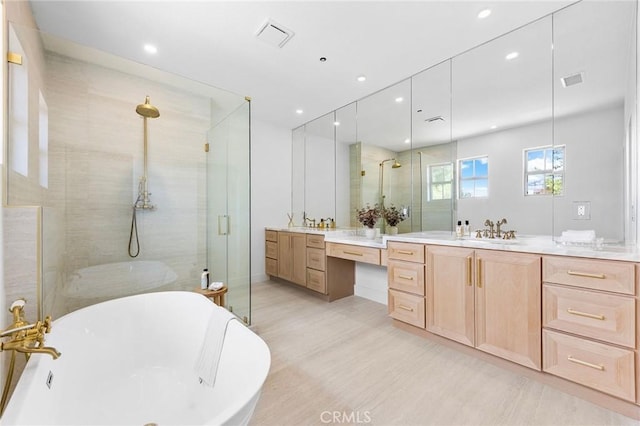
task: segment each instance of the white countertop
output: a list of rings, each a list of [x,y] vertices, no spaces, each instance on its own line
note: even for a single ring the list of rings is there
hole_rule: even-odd
[[[477,239],[472,237],[456,238],[453,233],[440,231],[417,232],[394,235],[383,235],[373,240],[365,237],[363,228],[345,228],[323,229],[300,227],[267,227],[268,230],[307,233],[325,235],[325,242],[349,244],[369,247],[386,249],[388,241],[392,241],[474,248],[529,253],[568,256],[640,262],[640,250],[637,246],[609,243],[603,243],[599,247],[562,244],[555,241],[549,236],[520,235],[514,240],[491,239]]]

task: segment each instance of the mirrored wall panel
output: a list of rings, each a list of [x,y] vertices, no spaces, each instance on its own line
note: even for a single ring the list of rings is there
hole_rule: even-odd
[[[301,190],[298,176],[305,174],[295,158],[310,158],[300,143],[316,145],[335,131],[335,161],[319,156],[324,172],[335,176],[335,210],[349,219],[338,221],[338,226],[359,227],[354,211],[367,205],[396,206],[409,216],[399,227],[400,232],[452,231],[458,221],[468,221],[472,230],[483,229],[485,221],[507,221],[502,230],[514,230],[518,236],[541,235],[561,241],[564,231],[593,231],[604,242],[635,242],[637,189],[636,94],[636,2],[579,2],[442,62],[392,86],[372,94],[294,131],[294,210],[307,209],[320,200],[325,206],[327,193],[316,194],[317,182]],[[319,164],[310,165],[313,175],[321,173]],[[386,231],[382,220],[378,227]]]

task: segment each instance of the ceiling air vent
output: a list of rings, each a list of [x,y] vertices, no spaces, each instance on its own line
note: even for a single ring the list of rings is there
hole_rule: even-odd
[[[575,74],[564,77],[561,78],[562,85],[566,88],[567,87],[579,84],[583,82],[583,74],[584,73],[580,72]]]
[[[442,116],[433,116],[435,117],[428,118],[424,120],[424,121],[429,123],[437,121],[444,121],[444,120]]]
[[[273,46],[281,48],[294,36],[294,32],[275,22],[269,19],[262,25],[261,25],[256,34],[257,38]]]

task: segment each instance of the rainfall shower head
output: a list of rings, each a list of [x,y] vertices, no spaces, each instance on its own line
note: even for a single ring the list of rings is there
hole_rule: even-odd
[[[381,167],[383,166],[385,162],[391,161],[395,162],[392,164],[392,168],[398,168],[402,166],[395,158],[390,158],[385,160],[384,160],[378,165]]]
[[[154,106],[150,104],[149,96],[146,96],[144,104],[139,104],[136,108],[136,112],[140,115],[145,118],[158,118],[160,114],[158,109]]]

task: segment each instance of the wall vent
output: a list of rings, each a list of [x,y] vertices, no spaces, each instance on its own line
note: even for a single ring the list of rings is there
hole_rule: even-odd
[[[257,38],[273,46],[281,48],[294,36],[294,32],[279,24],[269,19],[265,23],[260,26],[256,34]]]
[[[564,88],[568,87],[582,83],[584,79],[582,78],[584,77],[583,72],[579,72],[579,73],[574,74],[564,77],[561,78],[561,82]]]

